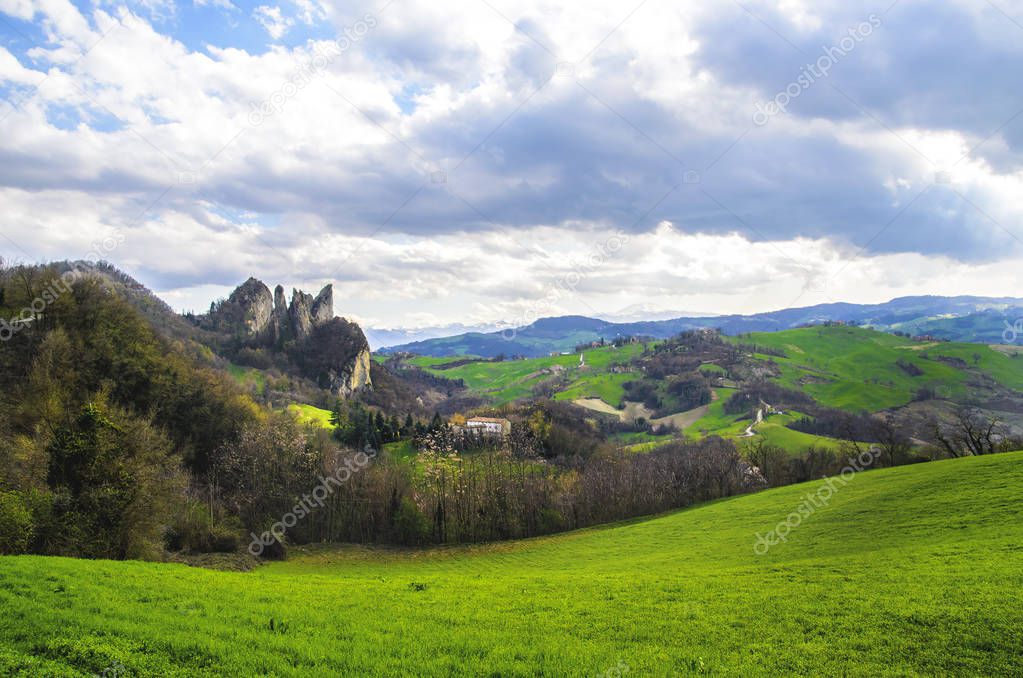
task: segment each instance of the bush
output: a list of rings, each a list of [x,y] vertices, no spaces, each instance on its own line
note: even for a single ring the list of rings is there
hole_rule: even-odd
[[[14,555],[27,552],[33,538],[34,530],[32,515],[22,499],[21,494],[14,492],[0,492],[0,555]]]
[[[239,520],[232,515],[216,523],[210,515],[209,506],[203,502],[191,501],[171,527],[167,536],[167,546],[169,550],[193,553],[234,553],[240,551],[242,545],[240,536],[244,530]]]
[[[395,539],[400,543],[406,545],[419,545],[425,542],[429,534],[429,524],[426,517],[409,498],[403,498],[394,514],[393,520]]]
[[[263,349],[255,349],[246,347],[241,349],[235,356],[235,362],[241,365],[247,366],[262,370],[267,370],[273,367],[273,361],[271,356]]]

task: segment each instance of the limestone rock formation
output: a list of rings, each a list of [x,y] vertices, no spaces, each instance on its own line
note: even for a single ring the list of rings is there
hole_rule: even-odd
[[[316,325],[325,323],[330,321],[334,318],[333,305],[333,289],[332,284],[327,284],[319,293],[313,301],[311,307],[312,324]]]
[[[284,288],[278,285],[272,294],[267,286],[256,278],[251,278],[235,290],[226,301],[213,305],[204,323],[208,327],[241,340],[247,346],[285,352],[302,374],[337,395],[346,397],[371,385],[369,344],[358,324],[333,316],[333,286],[328,284],[315,296],[293,288],[291,302],[286,304]]]
[[[333,318],[329,322],[315,325],[309,339],[302,344],[296,354],[296,359],[302,368],[304,374],[335,394],[346,397],[370,385],[370,352],[368,343],[360,327],[342,318]]]
[[[290,331],[290,326],[289,315],[283,285],[277,285],[274,292],[274,308],[271,326],[271,338],[275,345],[279,345],[287,338]]]
[[[269,289],[266,285],[257,279],[251,277],[234,291],[218,308],[215,304],[210,313],[214,329],[235,334],[254,337],[263,335],[268,330],[274,308],[274,301]]]
[[[300,340],[304,339],[311,334],[313,327],[312,309],[313,297],[306,293],[296,289],[293,289],[291,304],[289,308],[289,314],[292,333],[294,337]]]

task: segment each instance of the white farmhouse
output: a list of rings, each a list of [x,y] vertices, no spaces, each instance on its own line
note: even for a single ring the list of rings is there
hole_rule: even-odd
[[[467,420],[465,426],[469,431],[478,431],[486,435],[503,436],[510,434],[511,428],[511,422],[503,418],[474,417]]]

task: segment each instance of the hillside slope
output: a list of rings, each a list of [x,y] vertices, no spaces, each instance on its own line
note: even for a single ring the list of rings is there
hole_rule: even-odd
[[[907,405],[921,388],[931,389],[946,399],[976,398],[983,389],[988,397],[994,389],[1023,391],[1023,349],[999,351],[988,346],[955,342],[925,342],[854,327],[813,327],[774,333],[754,333],[743,340],[784,353],[785,357],[761,356],[772,361],[780,370],[779,383],[807,393],[823,404],[844,409],[873,411]]]
[[[120,667],[134,675],[624,675],[848,675],[1018,674],[1023,621],[1017,593],[1023,584],[1023,452],[872,471],[855,477],[782,542],[760,557],[753,552],[757,533],[767,533],[822,486],[819,482],[732,499],[653,519],[548,538],[483,547],[408,552],[354,548],[312,550],[294,559],[244,574],[206,571],[182,566],[27,557],[0,558],[0,647],[0,674],[84,675]]]
[[[675,340],[588,349],[579,354],[501,361],[423,356],[391,358],[393,363],[418,368],[433,375],[461,381],[472,395],[498,406],[543,395],[584,404],[605,413],[625,415],[628,402],[651,390],[657,391],[661,412],[655,415],[650,407],[642,415],[655,422],[660,415],[671,415],[688,437],[718,436],[746,441],[752,413],[747,409],[726,415],[725,403],[739,389],[748,389],[761,378],[809,397],[816,406],[854,413],[891,411],[906,407],[905,429],[920,438],[926,435],[928,418],[968,403],[994,413],[1005,423],[1023,429],[1023,348],[951,342],[921,341],[858,327],[821,326],[724,338],[738,357],[721,356],[721,350],[683,345],[667,351]],[[773,415],[756,429],[756,437],[794,452],[810,446],[835,447],[837,440],[805,434],[787,427],[811,413],[806,407],[780,405],[786,415]],[[713,389],[715,398],[703,409],[674,402],[668,385],[695,368]],[[655,444],[670,439],[672,435],[625,434],[616,438],[622,442]],[[662,348],[683,362],[652,360]],[[646,391],[634,387],[641,383],[651,387]]]
[[[544,356],[554,352],[570,351],[578,344],[617,337],[636,336],[665,339],[684,331],[705,328],[720,329],[726,336],[752,332],[773,332],[832,321],[839,321],[886,330],[896,330],[917,334],[928,334],[945,339],[983,343],[1001,343],[1006,329],[1023,316],[1023,299],[1011,298],[918,296],[898,298],[881,304],[832,303],[746,315],[728,315],[709,317],[686,317],[656,321],[617,323],[580,316],[569,316],[540,319],[527,326],[489,333],[475,332],[431,339],[389,347],[385,352],[405,352],[442,357],[460,355],[491,357],[499,355]]]

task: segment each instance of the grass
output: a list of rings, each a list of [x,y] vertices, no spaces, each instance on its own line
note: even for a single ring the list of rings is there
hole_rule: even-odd
[[[985,345],[949,342],[928,343],[862,328],[819,326],[726,339],[734,342],[751,343],[785,352],[785,358],[757,352],[755,359],[776,364],[779,384],[805,392],[823,405],[847,410],[874,412],[903,406],[911,402],[923,386],[935,389],[941,398],[963,401],[985,395],[976,391],[978,379],[986,376],[1007,389],[1023,390],[1023,359]],[[611,373],[611,366],[625,364],[642,353],[643,345],[629,345],[616,349],[611,346],[584,351],[587,369],[579,369],[579,354],[499,362],[476,362],[445,370],[436,368],[454,362],[457,358],[415,357],[410,362],[435,374],[464,381],[468,389],[499,405],[530,397],[535,384],[551,377],[550,369],[560,365],[568,384],[554,397],[561,399],[596,397],[618,408],[624,395],[623,382],[643,377],[640,372]],[[701,373],[718,378],[725,372],[720,365],[709,363],[700,366]],[[915,377],[897,365],[901,361],[917,367],[921,373]],[[961,364],[942,361],[941,357],[962,360]],[[661,393],[670,407],[671,399]]]
[[[556,400],[572,400],[584,398],[598,398],[616,408],[620,407],[625,395],[623,383],[641,378],[642,374],[629,372],[630,373],[583,373],[563,390],[555,395]]]
[[[802,452],[811,446],[831,450],[838,450],[842,442],[836,439],[807,433],[788,428],[786,424],[799,419],[799,416],[782,416],[772,415],[755,428],[756,435],[748,440],[755,441],[762,437],[768,443],[782,448],[792,453]]]
[[[723,376],[728,372],[722,367],[714,363],[705,363],[699,366],[699,371],[704,374],[710,376]]]
[[[939,388],[946,398],[962,399],[970,395],[970,383],[975,372],[986,374],[1006,388],[1023,389],[1023,359],[1013,358],[988,346],[962,343],[927,343],[861,328],[822,326],[770,333],[758,333],[734,340],[782,350],[787,356],[783,358],[759,354],[757,358],[775,361],[781,373],[777,381],[785,386],[806,392],[822,404],[847,410],[873,412],[907,405],[922,386]],[[918,376],[912,376],[896,365],[899,360],[915,365],[923,372]],[[959,367],[936,359],[940,355],[966,361],[965,367]]]
[[[822,405],[853,411],[876,412],[909,404],[923,387],[933,388],[938,398],[960,402],[983,400],[992,394],[991,381],[1007,389],[1023,390],[1023,358],[979,344],[921,342],[863,328],[822,326],[759,334],[726,340],[753,344],[785,352],[785,358],[757,352],[753,358],[776,365],[779,384],[807,393]],[[461,359],[457,358],[415,357],[410,362],[437,375],[463,380],[471,391],[498,405],[532,397],[533,387],[552,376],[552,370],[559,370],[567,383],[553,396],[560,401],[595,397],[615,408],[620,407],[625,395],[624,382],[643,378],[642,372],[611,372],[612,366],[625,365],[644,351],[643,345],[584,350],[586,368],[579,368],[579,354],[500,362],[475,362],[448,369],[438,369]],[[711,404],[708,413],[684,431],[690,437],[717,435],[737,440],[744,432],[750,420],[723,414],[723,403],[733,391],[718,387],[718,400]],[[797,454],[810,445],[835,449],[839,441],[794,431],[784,426],[792,419],[773,416],[757,428],[757,437]],[[720,365],[705,363],[698,369],[709,377],[720,377],[726,372]],[[672,411],[675,401],[662,383],[659,391],[666,410]],[[916,377],[898,365],[900,361],[920,369]],[[640,451],[650,449],[652,441],[635,441]]]
[[[462,379],[469,390],[488,399],[492,404],[499,405],[530,397],[534,386],[553,375],[551,370],[560,368],[570,382],[566,390],[575,393],[597,393],[598,395],[574,395],[570,397],[599,397],[616,407],[625,393],[619,384],[637,377],[608,373],[613,364],[626,363],[643,351],[642,345],[635,344],[616,348],[611,346],[583,351],[587,367],[580,369],[580,354],[563,355],[497,362],[473,362],[448,369],[440,368],[465,359],[420,356],[410,359],[409,363],[436,375],[451,379]],[[560,394],[559,398],[568,397]]]
[[[1023,582],[1023,452],[867,472],[856,477],[765,556],[754,555],[753,542],[792,512],[819,483],[772,490],[646,520],[548,538],[488,546],[411,551],[354,547],[310,549],[291,560],[246,573],[209,571],[178,565],[30,557],[0,557],[0,675],[89,675],[119,664],[131,675],[194,676],[230,675],[521,676],[594,675],[626,667],[630,675],[1019,675],[1023,640],[1023,608],[1016,602]]]
[[[908,348],[915,344],[911,340],[883,333],[853,327],[813,327],[772,333],[756,333],[742,340],[786,352],[787,357],[758,356],[765,360],[773,360],[782,372],[778,383],[805,392],[823,405],[854,411],[876,411],[906,405],[922,385],[948,386],[957,396],[963,393],[966,374],[946,364],[924,360],[919,353]],[[912,377],[896,365],[900,359],[916,365],[924,372],[921,376]]]
[[[333,430],[333,426],[331,420],[332,413],[328,410],[321,409],[311,405],[303,404],[290,404],[287,408],[289,412],[296,414],[299,422],[303,424],[307,424]]]
[[[715,390],[718,397],[709,405],[707,414],[685,429],[684,433],[690,437],[700,438],[715,435],[741,443],[763,440],[768,443],[782,448],[792,454],[799,454],[811,446],[833,450],[837,450],[842,441],[836,439],[805,433],[791,429],[786,425],[802,418],[803,414],[791,411],[784,414],[771,414],[755,427],[755,434],[752,438],[742,437],[752,420],[748,415],[730,415],[724,413],[724,403],[735,391],[731,389],[720,388]]]
[[[731,389],[721,388],[712,389],[716,395],[715,399],[709,404],[707,414],[702,417],[686,429],[685,433],[691,436],[701,437],[705,435],[728,435],[734,432],[741,434],[751,422],[748,416],[742,415],[731,415],[724,412],[724,404],[735,391]]]
[[[408,459],[413,458],[417,455],[417,451],[414,446],[412,440],[403,440],[384,444],[383,449],[397,459]]]
[[[266,374],[260,370],[254,368],[241,366],[233,363],[228,363],[227,370],[230,376],[240,385],[247,388],[252,388],[257,392],[262,393],[266,387]]]

